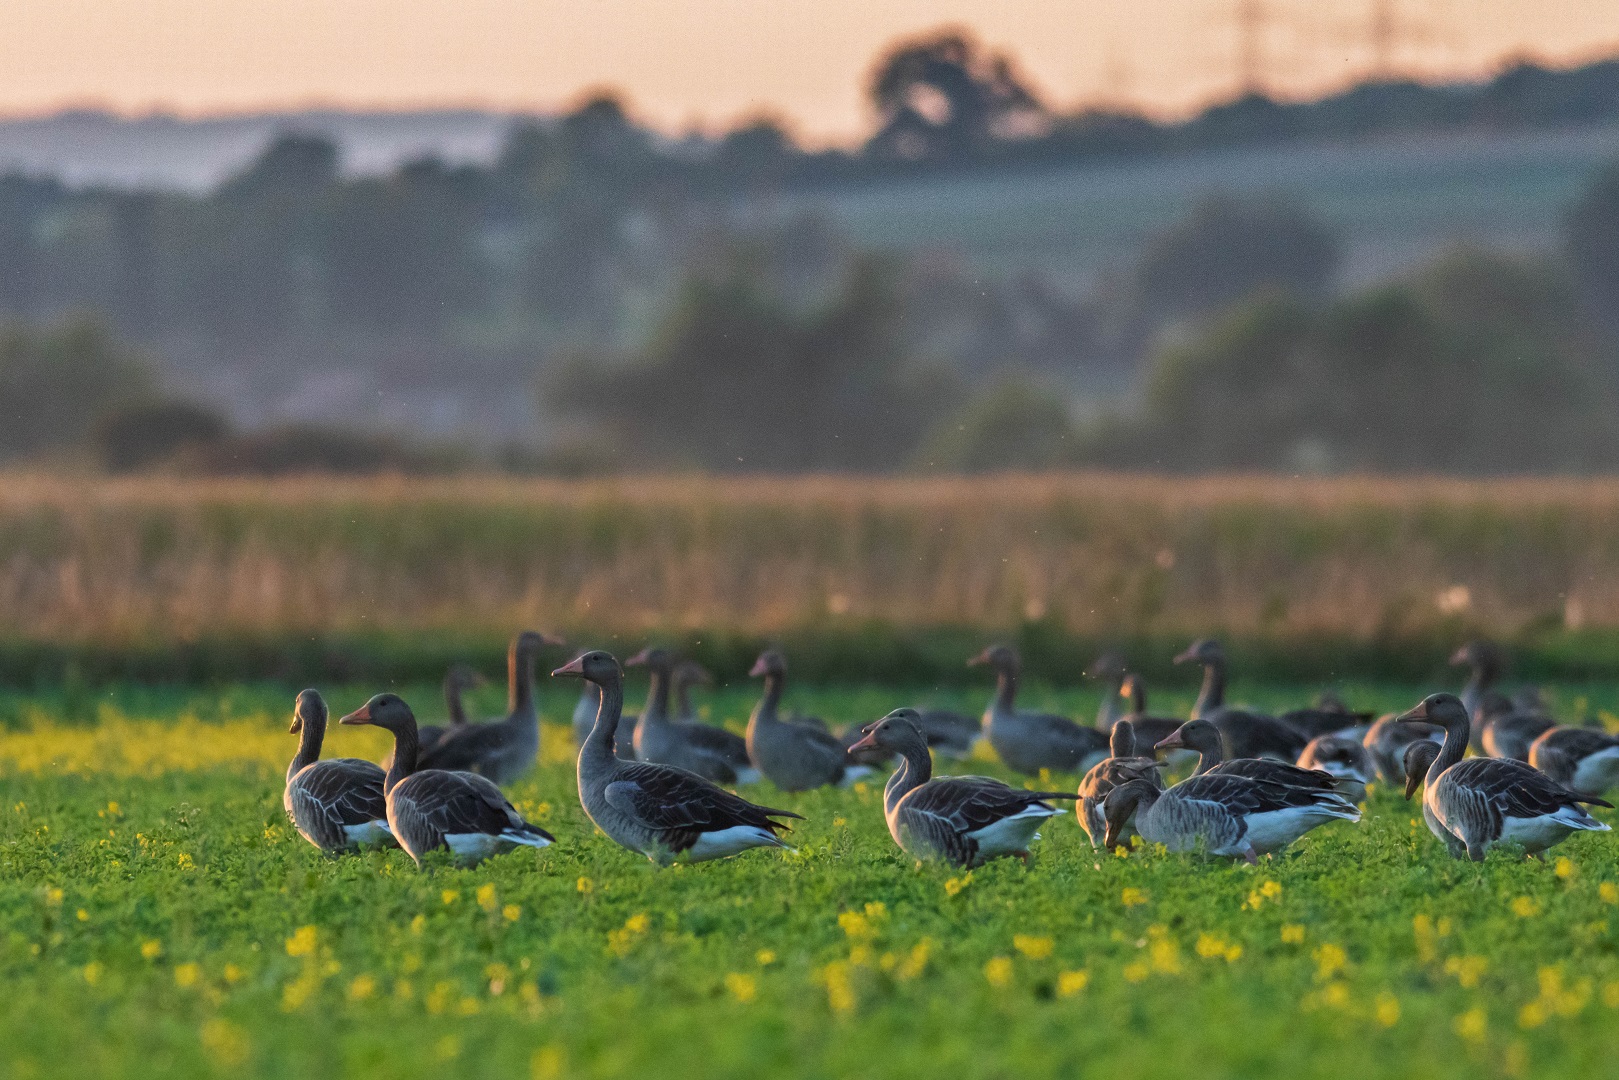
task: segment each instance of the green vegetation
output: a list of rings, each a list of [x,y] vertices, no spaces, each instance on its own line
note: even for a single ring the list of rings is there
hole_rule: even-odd
[[[1365,823],[1324,828],[1257,869],[1139,851],[1124,859],[1092,852],[1069,816],[1053,824],[1029,868],[1007,860],[971,873],[913,866],[885,835],[877,786],[793,796],[756,788],[758,797],[808,815],[793,836],[797,851],[661,871],[591,832],[574,797],[567,731],[548,725],[542,769],[511,792],[521,809],[559,835],[555,847],[419,875],[398,851],[327,860],[290,830],[280,810],[280,771],[294,746],[285,728],[294,686],[248,685],[220,693],[111,687],[91,724],[65,723],[55,698],[33,699],[24,728],[0,734],[0,1076],[354,1076],[964,1076],[1432,1077],[1605,1075],[1619,987],[1619,852],[1611,835],[1577,836],[1541,864],[1498,853],[1482,866],[1453,862],[1393,793],[1374,792]],[[798,688],[792,703],[837,722],[871,718],[912,695],[891,690]],[[1564,712],[1619,704],[1619,686],[1554,688]],[[1345,686],[1351,701],[1379,709],[1410,704],[1416,686]],[[334,729],[328,753],[374,755],[383,748],[375,733]],[[1241,684],[1236,696],[1270,706],[1303,699],[1306,688]],[[736,686],[712,699],[713,716],[736,723],[752,695]],[[1095,699],[1033,687],[1029,704],[1089,711]],[[542,686],[548,719],[563,720],[573,699]],[[335,708],[362,700],[371,687],[327,688]],[[434,687],[402,687],[431,719]],[[486,690],[474,712],[495,709],[499,691]],[[1187,706],[1180,693],[1157,703],[1166,711]]]

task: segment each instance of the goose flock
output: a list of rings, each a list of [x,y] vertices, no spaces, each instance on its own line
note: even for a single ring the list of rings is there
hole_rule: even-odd
[[[1494,845],[1512,845],[1535,857],[1577,831],[1609,831],[1588,809],[1619,782],[1619,739],[1594,726],[1559,726],[1533,690],[1507,696],[1496,688],[1504,666],[1499,649],[1482,641],[1462,647],[1452,661],[1471,670],[1461,694],[1433,693],[1406,712],[1375,718],[1325,694],[1312,705],[1273,716],[1225,704],[1228,659],[1218,642],[1204,638],[1174,659],[1203,667],[1202,688],[1187,720],[1149,715],[1144,682],[1116,653],[1103,656],[1089,670],[1106,691],[1094,724],[1019,709],[1016,698],[1021,663],[1016,649],[995,644],[967,662],[994,671],[996,690],[982,718],[905,706],[839,735],[818,718],[782,713],[788,662],[779,650],[765,651],[751,670],[764,689],[742,735],[700,721],[690,702],[691,688],[712,681],[701,667],[655,645],[621,662],[605,650],[584,651],[550,674],[584,682],[574,717],[579,801],[593,824],[619,845],[660,865],[730,857],[754,848],[782,847],[797,813],[752,802],[732,789],[767,781],[783,793],[840,785],[890,766],[882,810],[893,840],[908,856],[970,868],[999,857],[1029,858],[1030,846],[1069,800],[1092,846],[1108,850],[1138,839],[1167,849],[1249,861],[1281,851],[1314,828],[1337,821],[1358,822],[1368,785],[1379,780],[1422,796],[1423,819],[1454,857],[1480,861]],[[559,638],[527,630],[514,637],[508,655],[508,715],[482,724],[467,721],[461,694],[483,681],[471,668],[452,667],[443,684],[449,721],[443,728],[421,725],[398,695],[381,693],[338,721],[389,731],[394,745],[381,765],[353,758],[321,759],[329,707],[315,689],[298,694],[291,730],[300,740],[287,772],[284,807],[299,834],[325,853],[396,844],[418,862],[436,850],[467,866],[514,847],[546,847],[556,837],[524,818],[500,790],[533,770],[541,742],[534,681],[540,652],[565,645]],[[1051,773],[1084,774],[1074,792],[1029,790],[979,775],[934,775],[934,758],[968,757],[981,739],[1006,766],[1049,785]],[[623,713],[624,666],[645,667],[650,691],[638,718]]]

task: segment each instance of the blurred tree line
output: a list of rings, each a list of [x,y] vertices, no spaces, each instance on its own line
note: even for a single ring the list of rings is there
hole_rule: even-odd
[[[289,132],[211,194],[76,189],[49,178],[0,176],[0,404],[12,421],[0,438],[0,459],[88,457],[108,469],[163,467],[218,471],[466,467],[474,456],[403,431],[388,438],[303,424],[247,432],[187,391],[188,375],[229,362],[272,384],[332,366],[366,364],[391,371],[440,370],[500,388],[534,382],[555,433],[543,450],[514,448],[499,459],[511,468],[976,469],[1094,465],[1175,469],[1546,471],[1619,467],[1614,404],[1619,371],[1619,170],[1599,180],[1570,212],[1563,250],[1536,262],[1461,251],[1411,278],[1343,296],[1337,284],[1343,246],[1332,228],[1286,200],[1211,198],[1092,294],[1074,298],[1033,272],[986,283],[944,258],[893,259],[859,249],[816,219],[769,212],[769,193],[833,182],[874,182],[913,170],[1026,164],[1409,128],[1588,121],[1619,116],[1619,62],[1556,73],[1524,65],[1476,87],[1371,84],[1311,105],[1243,99],[1174,126],[1129,117],[1056,115],[1013,62],[954,30],[899,43],[876,63],[867,89],[878,129],[860,150],[805,152],[772,120],[755,120],[717,138],[666,139],[634,123],[618,100],[600,95],[553,121],[519,126],[488,168],[416,160],[383,177],[346,177],[330,141]],[[1074,404],[1135,388],[1111,409]]]

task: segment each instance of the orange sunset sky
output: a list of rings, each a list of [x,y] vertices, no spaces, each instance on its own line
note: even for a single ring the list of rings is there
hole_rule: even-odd
[[[721,126],[751,112],[781,115],[810,143],[857,138],[868,122],[860,91],[874,55],[895,37],[953,22],[972,27],[993,46],[1010,50],[1051,103],[1064,106],[1107,99],[1173,115],[1231,91],[1235,84],[1236,10],[1242,2],[1261,5],[1267,84],[1282,95],[1306,95],[1365,76],[1372,63],[1369,28],[1374,4],[1386,4],[1395,27],[1394,67],[1421,76],[1487,73],[1514,54],[1568,64],[1619,51],[1619,0],[1135,0],[1130,3],[1015,0],[300,0],[0,0],[6,24],[0,39],[0,113],[34,115],[69,106],[94,106],[135,113],[162,110],[193,114],[316,105],[398,109],[456,104],[546,110],[566,104],[585,88],[611,86],[624,90],[638,115],[666,129]]]

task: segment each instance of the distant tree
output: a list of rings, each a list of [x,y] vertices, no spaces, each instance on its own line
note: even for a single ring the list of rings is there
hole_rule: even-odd
[[[1006,55],[989,53],[965,30],[945,29],[895,45],[878,61],[870,83],[870,97],[879,117],[881,128],[867,145],[868,154],[911,159],[968,157],[989,148],[998,140],[1042,130],[1047,117],[1044,106]]]
[[[339,156],[336,144],[326,136],[296,132],[285,132],[275,137],[244,171],[229,179],[221,188],[221,194],[228,198],[283,199],[318,193],[337,181]]]
[[[1155,319],[1194,317],[1220,310],[1256,292],[1275,288],[1306,297],[1321,296],[1331,285],[1343,260],[1340,237],[1306,210],[1279,197],[1245,200],[1221,195],[1201,202],[1186,218],[1150,241],[1136,269],[1136,286],[1146,311]]]
[[[1056,388],[1020,378],[1006,378],[992,384],[955,413],[945,416],[927,435],[914,457],[914,465],[928,471],[977,472],[1000,470],[1037,470],[1057,468],[1073,462],[1076,451],[1076,432],[1063,394]]]
[[[93,441],[101,466],[108,472],[120,473],[141,470],[168,461],[184,448],[195,445],[217,443],[229,434],[229,424],[218,411],[192,402],[180,400],[156,400],[117,407],[103,414],[94,425]]]
[[[0,426],[0,460],[73,450],[86,444],[97,418],[112,406],[147,395],[155,381],[147,362],[113,339],[101,323],[87,319],[75,319],[38,329],[17,322],[0,326],[0,412],[5,420]]]
[[[1582,292],[1594,310],[1614,332],[1619,333],[1619,164],[1615,164],[1597,177],[1570,208],[1565,225],[1565,250]]]

